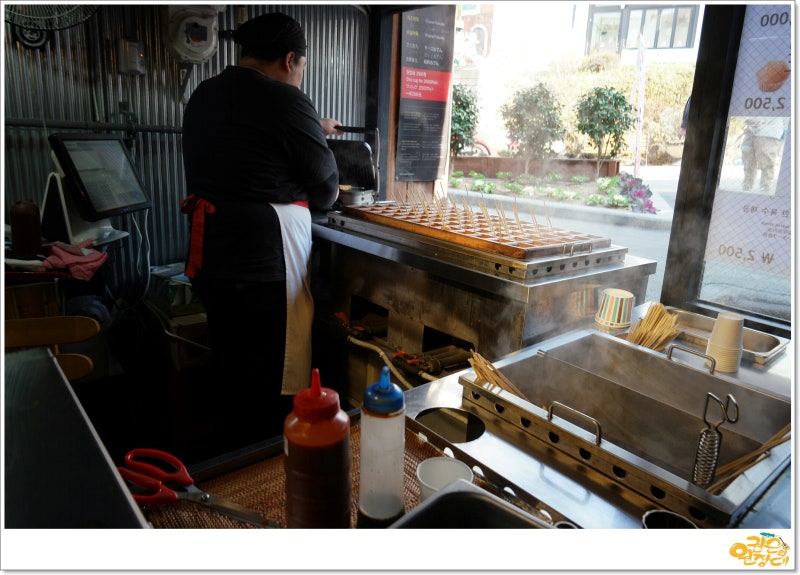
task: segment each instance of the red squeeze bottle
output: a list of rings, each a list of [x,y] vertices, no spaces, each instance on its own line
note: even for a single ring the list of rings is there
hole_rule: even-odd
[[[337,392],[321,386],[319,369],[313,368],[310,388],[300,392],[293,398],[293,409],[284,422],[284,435],[286,507],[287,528],[350,528],[352,503],[351,488],[350,420],[346,412],[341,409]]]

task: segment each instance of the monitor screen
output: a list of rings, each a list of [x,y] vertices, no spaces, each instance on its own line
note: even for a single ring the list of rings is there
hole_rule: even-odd
[[[151,204],[146,194],[142,183],[121,137],[112,135],[94,134],[52,134],[49,138],[54,157],[65,183],[66,187],[83,219],[92,222],[111,217],[149,208]]]

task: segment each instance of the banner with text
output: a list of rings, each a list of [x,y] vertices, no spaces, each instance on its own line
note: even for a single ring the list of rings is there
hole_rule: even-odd
[[[451,83],[455,24],[455,5],[442,5],[423,8],[403,13],[401,35],[401,75],[396,164],[396,179],[403,181],[432,181],[442,176],[449,151],[449,120],[446,116]]]
[[[792,170],[791,110],[792,106],[791,51],[792,5],[770,4],[755,4],[747,7],[732,92],[725,155],[726,160],[715,197],[704,259],[740,268],[745,268],[787,276],[791,272]]]

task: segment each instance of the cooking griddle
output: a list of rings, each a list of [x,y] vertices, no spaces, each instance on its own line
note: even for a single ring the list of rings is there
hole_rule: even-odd
[[[345,206],[341,213],[364,221],[459,245],[464,247],[519,260],[526,260],[591,253],[611,246],[611,239],[603,237],[552,227],[545,215],[529,212],[524,214],[517,211],[512,215],[489,213],[488,209],[476,210],[434,203],[424,204],[399,204],[391,200],[366,206]]]

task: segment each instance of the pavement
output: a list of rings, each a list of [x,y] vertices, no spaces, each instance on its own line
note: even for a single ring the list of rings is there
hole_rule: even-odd
[[[645,185],[649,185],[653,194],[651,198],[657,210],[656,214],[648,213],[637,213],[622,209],[580,205],[551,201],[545,204],[544,200],[497,194],[493,196],[493,200],[502,202],[504,208],[513,209],[514,202],[531,203],[537,208],[536,213],[552,216],[594,221],[601,217],[603,221],[612,224],[654,229],[671,230],[674,206],[681,166],[679,162],[675,164],[662,166],[640,166],[637,173],[634,166],[621,166],[619,171],[638,175]],[[457,197],[466,196],[466,191],[450,188],[447,192]]]

